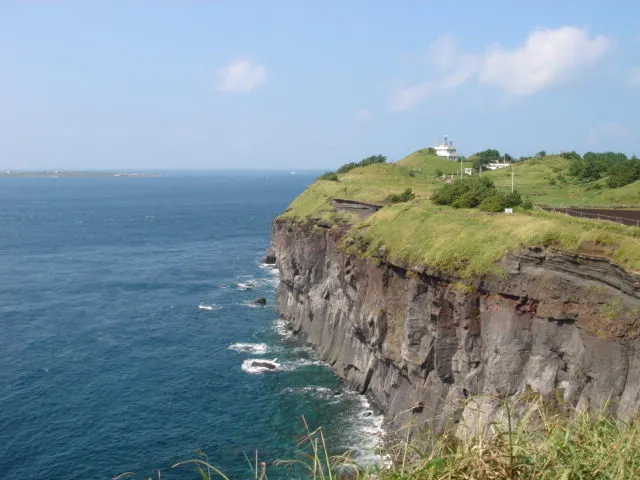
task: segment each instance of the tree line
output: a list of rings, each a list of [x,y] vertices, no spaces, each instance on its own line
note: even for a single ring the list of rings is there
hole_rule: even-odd
[[[569,175],[574,177],[582,182],[591,182],[600,180],[606,176],[606,185],[610,188],[616,188],[624,186],[640,179],[640,160],[635,155],[629,158],[623,153],[609,152],[596,153],[594,152],[588,152],[581,156],[575,152],[566,152],[561,155],[565,158],[571,160],[568,171]]]
[[[338,181],[338,174],[343,174],[355,168],[361,167],[365,167],[370,165],[387,162],[387,157],[383,155],[378,154],[367,157],[358,162],[350,162],[343,165],[336,170],[336,172],[330,171],[320,175],[319,179],[323,180]]]

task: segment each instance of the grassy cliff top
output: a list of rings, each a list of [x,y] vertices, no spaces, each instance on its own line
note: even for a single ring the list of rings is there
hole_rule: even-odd
[[[319,219],[331,223],[348,223],[364,252],[386,250],[390,259],[400,262],[433,267],[464,277],[500,272],[496,263],[506,252],[533,245],[553,246],[563,250],[603,255],[631,271],[640,272],[640,228],[593,220],[587,220],[539,210],[517,210],[512,214],[490,214],[474,209],[458,209],[435,205],[429,197],[445,183],[440,175],[456,174],[461,164],[429,154],[426,150],[420,150],[396,163],[381,163],[354,169],[338,176],[338,181],[318,180],[307,188],[285,211],[280,218],[301,221]],[[640,208],[640,181],[616,189],[580,184],[567,174],[569,161],[558,155],[515,164],[515,189],[535,204],[575,206],[586,205],[610,208],[620,206]],[[332,198],[349,199],[380,204],[385,207],[362,221],[354,214],[337,210],[331,203]],[[511,168],[482,174],[490,177],[499,189],[506,191],[511,188]],[[411,201],[393,204],[389,201],[391,195],[400,193],[410,187],[416,197]]]

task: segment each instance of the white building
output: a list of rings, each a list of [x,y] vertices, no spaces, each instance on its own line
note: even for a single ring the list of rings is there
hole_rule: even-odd
[[[449,141],[447,136],[444,137],[444,142],[437,145],[434,148],[437,155],[448,159],[456,162],[459,158],[457,154],[456,149],[451,141]]]
[[[508,167],[511,166],[511,163],[502,162],[504,163],[497,162],[493,162],[495,163],[490,163],[484,167],[490,170],[495,170]]]

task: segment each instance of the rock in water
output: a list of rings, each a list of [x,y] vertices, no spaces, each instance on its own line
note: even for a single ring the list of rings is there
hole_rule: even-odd
[[[254,300],[253,303],[257,305],[261,305],[263,306],[267,304],[267,300],[263,297],[261,297]]]
[[[263,259],[263,263],[269,265],[275,265],[276,263],[276,259],[275,255],[271,254],[267,254]]]

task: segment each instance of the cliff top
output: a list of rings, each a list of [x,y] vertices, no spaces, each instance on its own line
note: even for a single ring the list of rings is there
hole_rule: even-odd
[[[324,225],[348,226],[350,233],[361,252],[377,255],[381,252],[391,260],[404,264],[425,265],[464,277],[501,272],[497,263],[508,251],[516,251],[525,246],[542,245],[573,252],[606,257],[629,270],[640,272],[640,227],[631,227],[604,221],[582,219],[539,209],[527,210],[516,208],[513,214],[483,212],[476,209],[454,208],[435,204],[430,197],[446,183],[441,177],[457,173],[461,164],[432,155],[426,150],[420,150],[395,163],[379,163],[353,168],[342,174],[331,175],[332,180],[318,180],[293,201],[280,218],[298,221],[322,221]],[[640,180],[619,188],[606,188],[606,179],[592,182],[581,181],[569,175],[571,159],[556,155],[517,163],[514,167],[516,190],[535,204],[640,208]],[[384,207],[366,218],[351,211],[339,208],[331,201],[335,198],[375,203]],[[483,172],[501,192],[511,191],[511,168]],[[393,204],[392,196],[401,194],[409,187],[416,198]]]

